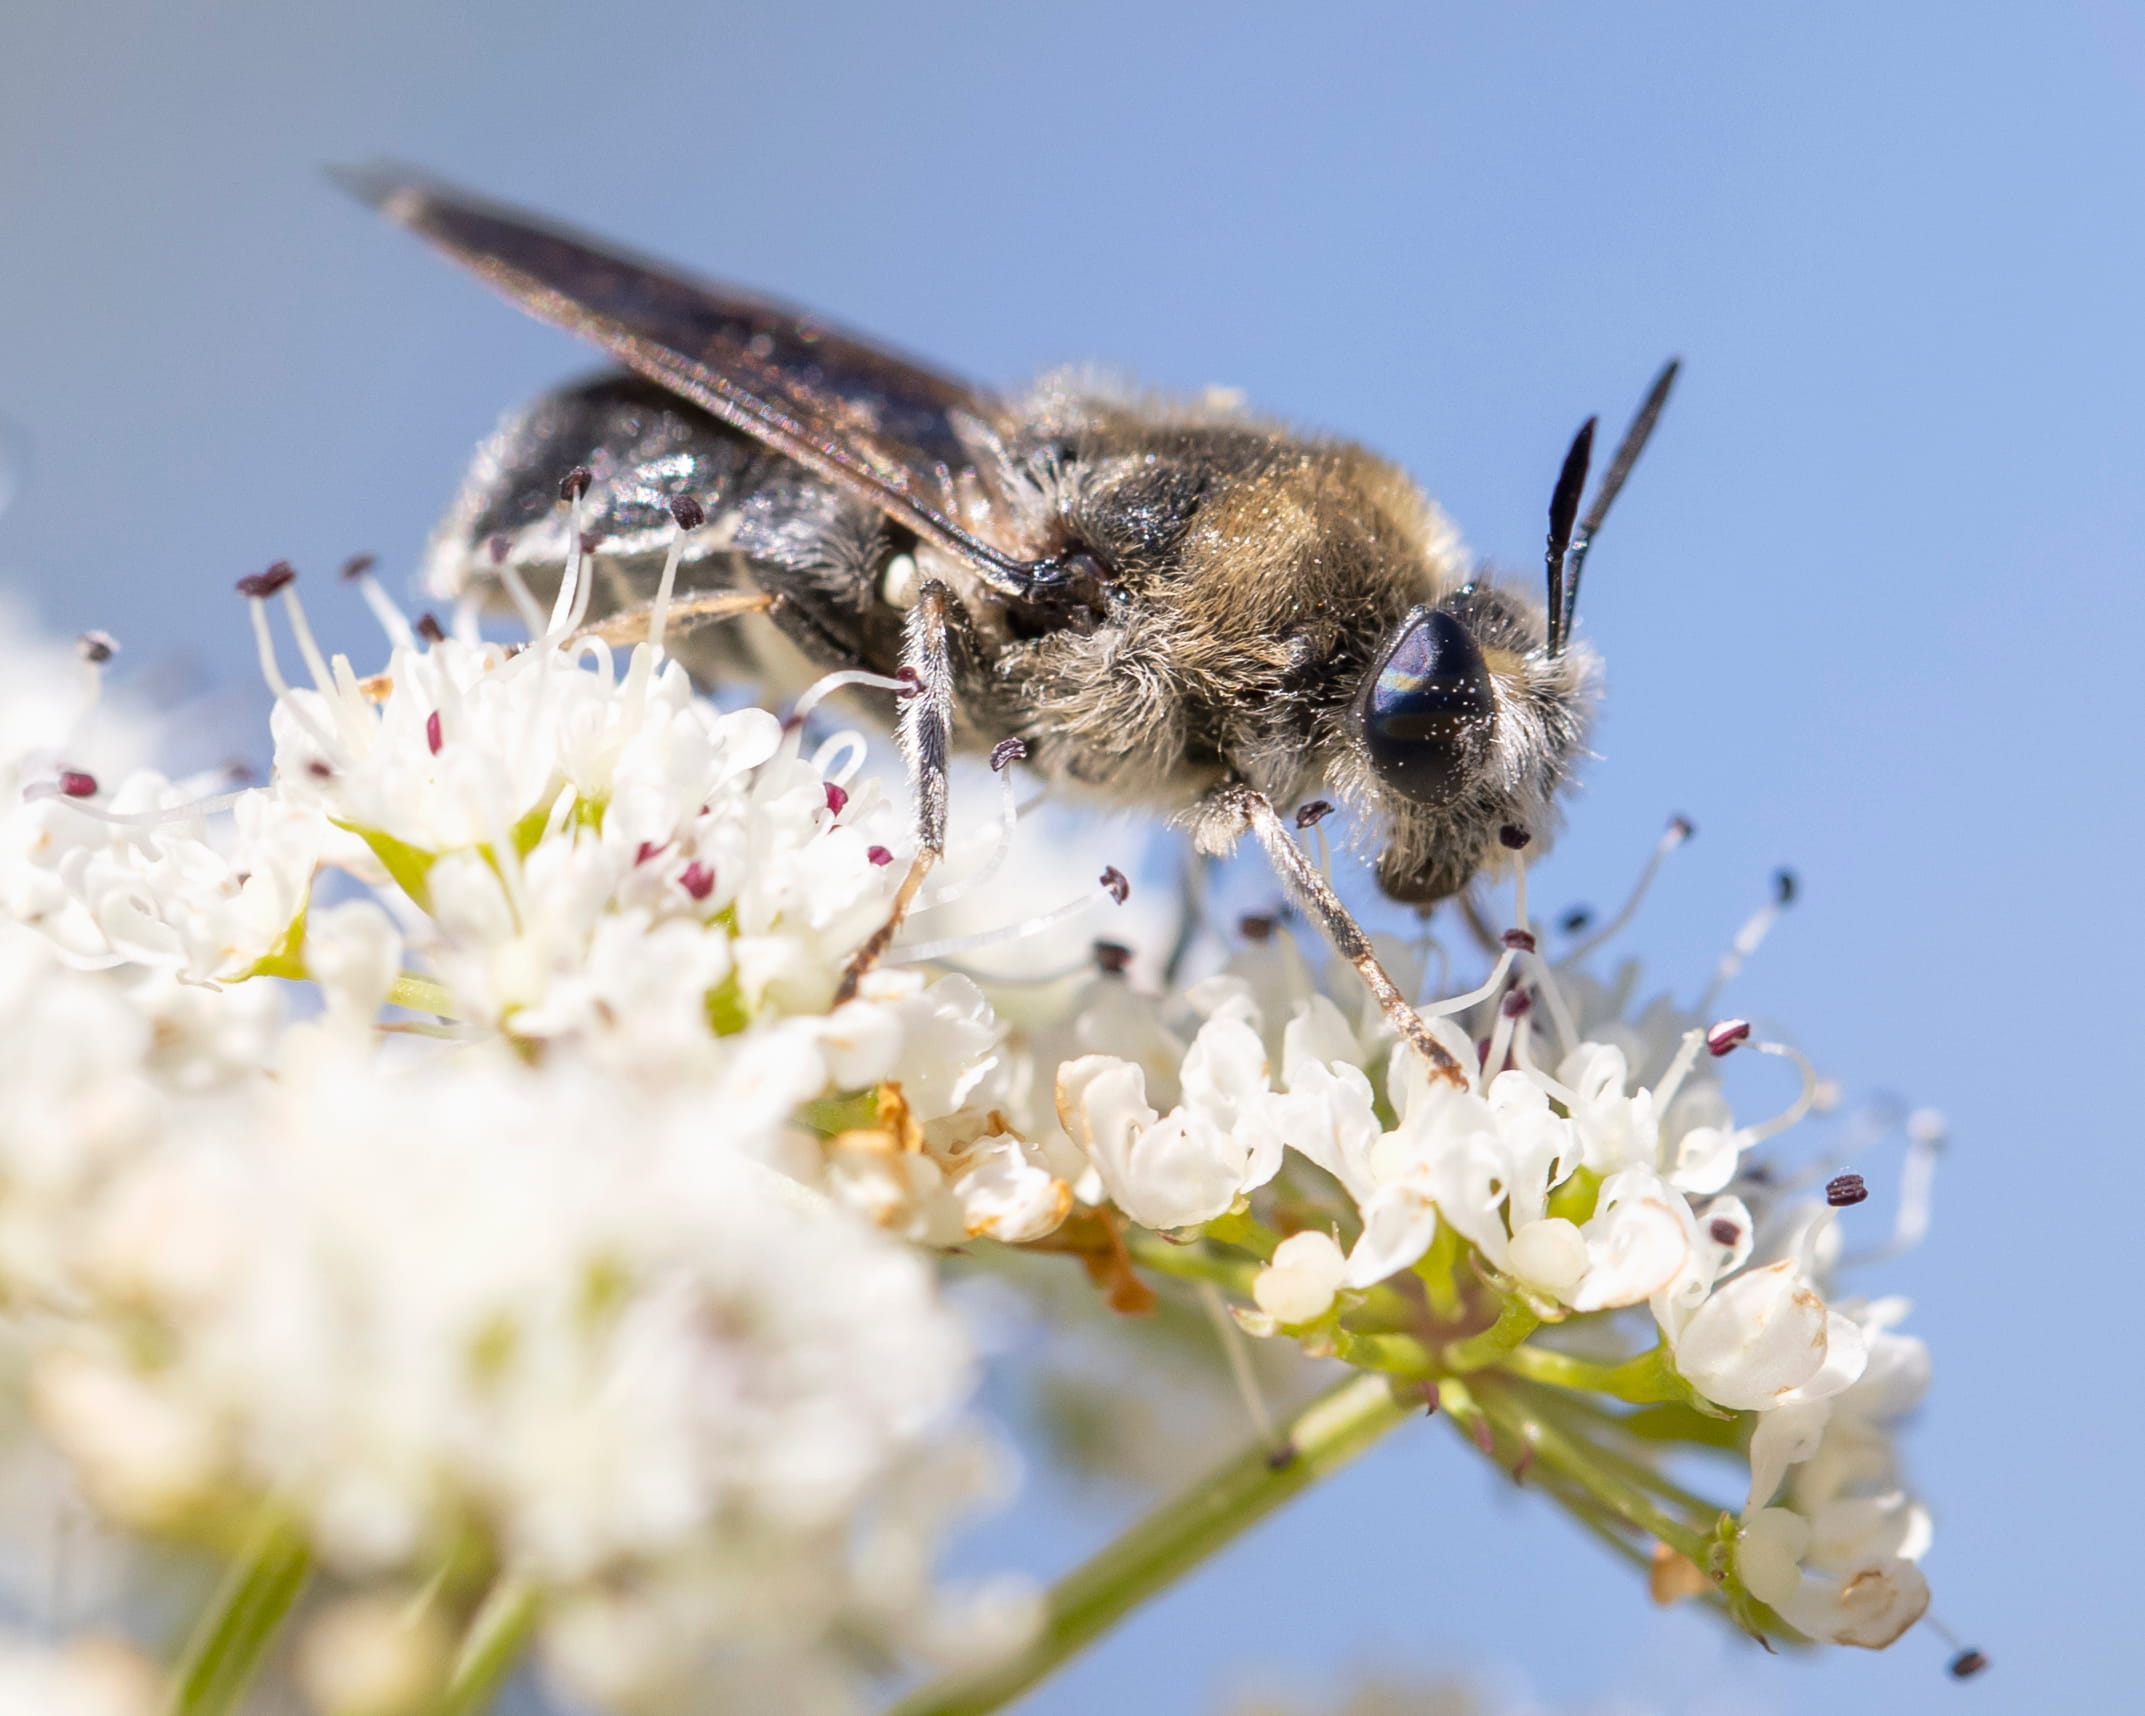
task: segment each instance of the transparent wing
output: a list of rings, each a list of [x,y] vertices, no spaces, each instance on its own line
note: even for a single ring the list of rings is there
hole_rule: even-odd
[[[605,349],[613,358],[863,499],[889,517],[974,565],[987,583],[1013,597],[1032,597],[1063,578],[1055,561],[1025,559],[965,528],[949,515],[964,475],[985,480],[961,430],[965,419],[994,432],[1003,422],[995,399],[811,315],[717,283],[694,279],[528,214],[491,203],[396,166],[374,166],[336,175],[355,194],[465,266],[524,309]]]

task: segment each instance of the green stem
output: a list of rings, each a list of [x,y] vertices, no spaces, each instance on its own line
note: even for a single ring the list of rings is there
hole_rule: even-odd
[[[1042,1632],[1026,1650],[1003,1662],[943,1679],[919,1690],[898,1704],[889,1716],[981,1716],[1000,1709],[1033,1686],[1147,1599],[1164,1589],[1291,1497],[1358,1454],[1421,1406],[1396,1399],[1384,1379],[1355,1375],[1323,1394],[1287,1425],[1282,1450],[1260,1443],[1242,1452],[1151,1512],[1051,1590]]]
[[[503,1576],[488,1593],[471,1622],[455,1658],[448,1685],[432,1708],[431,1716],[472,1716],[487,1708],[517,1664],[537,1618],[540,1604],[534,1587],[522,1580]]]
[[[1563,1431],[1493,1387],[1477,1387],[1474,1400],[1490,1422],[1518,1448],[1531,1448],[1535,1457],[1579,1486],[1614,1514],[1695,1560],[1703,1551],[1704,1525],[1670,1512],[1658,1497],[1613,1469],[1591,1444],[1574,1443]]]
[[[1502,1367],[1528,1380],[1568,1389],[1605,1394],[1633,1404],[1668,1403],[1700,1405],[1689,1385],[1675,1372],[1664,1345],[1617,1364],[1603,1364],[1531,1345],[1517,1347],[1502,1358]],[[1714,1415],[1727,1416],[1706,1402],[1700,1409]]]
[[[241,1558],[231,1566],[223,1585],[190,1640],[177,1672],[169,1707],[174,1716],[224,1716],[235,1708],[310,1573],[310,1556],[304,1541],[282,1516],[265,1517]]]
[[[1688,1489],[1626,1450],[1625,1429],[1615,1414],[1593,1410],[1593,1401],[1514,1378],[1499,1385],[1523,1404],[1530,1413],[1557,1426],[1574,1441],[1584,1445],[1622,1477],[1691,1512],[1694,1518],[1713,1517],[1721,1511],[1720,1505]]]
[[[1449,1343],[1443,1353],[1444,1362],[1451,1371],[1464,1374],[1498,1363],[1516,1350],[1541,1326],[1541,1317],[1516,1297],[1504,1299],[1497,1321],[1492,1327],[1466,1339]]]
[[[454,1007],[449,991],[439,982],[415,973],[405,971],[396,978],[387,995],[388,1004],[447,1018],[454,1017]]]
[[[1241,1299],[1248,1299],[1260,1265],[1243,1259],[1218,1256],[1202,1244],[1178,1245],[1145,1230],[1127,1227],[1124,1240],[1128,1254],[1144,1268],[1175,1278],[1209,1283]]]

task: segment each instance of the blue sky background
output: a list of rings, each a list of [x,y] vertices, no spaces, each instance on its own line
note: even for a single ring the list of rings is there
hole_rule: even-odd
[[[1637,935],[1655,970],[1697,981],[1779,862],[1799,867],[1806,897],[1739,988],[1740,1006],[1789,1029],[1850,1088],[1941,1105],[1955,1128],[1931,1241],[1872,1285],[1911,1292],[1939,1377],[1911,1454],[1939,1521],[1930,1567],[1942,1613],[1999,1659],[1982,1683],[1950,1684],[1934,1640],[1792,1664],[1736,1646],[1691,1614],[1662,1614],[1542,1502],[1498,1487],[1443,1433],[1412,1432],[1246,1542],[1032,1701],[1034,1712],[1188,1712],[1269,1672],[1312,1684],[1371,1659],[1495,1672],[1560,1706],[1771,1713],[2110,1707],[2132,1685],[2140,1389],[2128,1205],[2137,1188],[2139,724],[2145,473],[2145,9],[2116,0],[1760,7],[1547,5],[584,5],[375,0],[363,8],[12,1],[0,122],[0,417],[28,448],[19,496],[0,522],[0,574],[64,629],[106,625],[147,665],[251,683],[234,577],[282,555],[321,573],[358,548],[408,568],[469,447],[502,408],[584,362],[328,189],[319,165],[388,152],[813,305],[989,381],[1097,357],[1169,386],[1233,383],[1269,409],[1364,438],[1416,470],[1487,554],[1533,565],[1555,460],[1588,411],[1620,423],[1665,354],[1686,356],[1685,386],[1591,565],[1583,623],[1613,668],[1598,764],[1545,884],[1553,897],[1615,895],[1671,810],[1701,824]],[[995,1536],[1044,1568],[1107,1522],[1043,1504]],[[355,600],[314,583],[316,625],[367,638]]]

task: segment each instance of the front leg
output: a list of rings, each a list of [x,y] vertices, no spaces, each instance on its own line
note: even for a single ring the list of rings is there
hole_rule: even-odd
[[[854,998],[861,979],[885,954],[923,882],[944,851],[948,804],[947,766],[953,715],[953,675],[949,644],[952,593],[944,583],[930,579],[921,585],[904,632],[900,677],[910,682],[899,727],[899,739],[911,781],[916,813],[916,851],[886,918],[850,959],[835,995],[836,1006]]]
[[[1238,783],[1218,788],[1211,802],[1227,815],[1248,824],[1271,864],[1300,906],[1315,919],[1332,946],[1355,967],[1381,1008],[1403,1038],[1422,1056],[1432,1077],[1466,1090],[1469,1081],[1460,1065],[1428,1029],[1379,962],[1368,937],[1283,825],[1267,795]]]

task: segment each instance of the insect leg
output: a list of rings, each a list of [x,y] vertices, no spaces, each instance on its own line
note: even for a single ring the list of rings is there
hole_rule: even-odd
[[[1378,960],[1367,936],[1282,823],[1266,795],[1239,784],[1221,789],[1222,804],[1246,822],[1272,865],[1301,907],[1318,922],[1331,945],[1357,969],[1376,1001],[1403,1038],[1421,1055],[1432,1077],[1466,1089],[1468,1080],[1459,1063],[1431,1033]]]
[[[764,613],[773,608],[780,597],[758,592],[708,591],[681,596],[666,604],[666,630],[677,634],[720,620],[750,613]],[[655,604],[648,603],[614,613],[576,632],[574,639],[597,638],[614,647],[629,647],[650,637]]]
[[[949,636],[952,591],[937,579],[923,582],[909,615],[903,644],[901,676],[913,680],[900,721],[899,740],[908,766],[915,803],[917,850],[897,891],[888,916],[854,954],[844,972],[835,999],[837,1005],[854,997],[861,979],[886,952],[931,868],[944,853],[948,798],[947,764],[953,713],[953,675]]]

